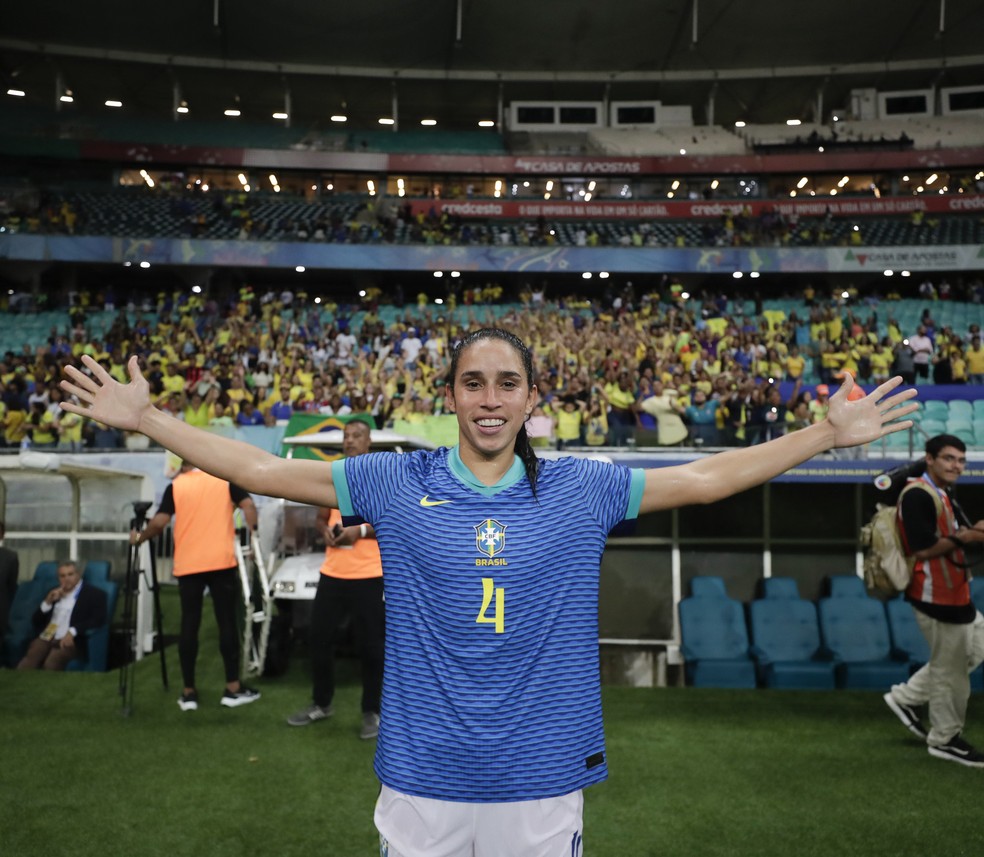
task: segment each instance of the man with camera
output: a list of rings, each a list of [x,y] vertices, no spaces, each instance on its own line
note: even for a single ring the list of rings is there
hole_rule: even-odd
[[[333,645],[342,621],[348,613],[352,618],[357,639],[362,651],[362,674],[363,682],[361,739],[370,740],[378,735],[383,668],[384,626],[383,574],[379,549],[372,525],[343,520],[337,509],[319,509],[318,522],[324,529],[326,550],[312,611],[310,648],[313,679],[312,704],[286,718],[289,725],[302,726],[330,717],[333,713],[332,701],[334,693],[334,660]],[[359,418],[345,424],[342,447],[345,456],[352,457],[370,452],[371,432],[369,424]]]
[[[917,478],[925,482],[925,490],[905,490],[898,504],[898,525],[905,553],[915,562],[905,597],[913,607],[917,621],[930,646],[930,660],[905,683],[893,686],[883,699],[909,731],[926,740],[930,755],[971,767],[984,768],[984,755],[962,738],[970,689],[969,675],[984,659],[984,619],[969,597],[968,546],[984,542],[984,520],[972,525],[952,495],[952,489],[966,466],[966,446],[957,436],[942,434],[926,441],[925,473]],[[916,708],[928,703],[930,726],[928,733],[920,720]]]

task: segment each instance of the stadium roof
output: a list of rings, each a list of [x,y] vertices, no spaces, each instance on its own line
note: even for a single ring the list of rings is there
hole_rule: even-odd
[[[540,99],[650,100],[693,105],[696,122],[706,122],[711,96],[717,125],[743,119],[762,123],[811,117],[820,97],[823,113],[847,106],[851,88],[861,87],[897,90],[984,84],[984,5],[978,0],[826,0],[820,3],[761,0],[610,0],[361,0],[357,3],[171,0],[151,7],[100,0],[74,4],[43,0],[8,5],[0,38],[0,66],[4,85],[53,106],[57,87],[72,89],[79,105],[102,109],[106,98],[144,115],[168,115],[176,88],[197,115],[218,116],[238,99],[244,113],[266,117],[283,107],[289,89],[291,112],[300,122],[315,123],[343,110],[356,122],[390,114],[396,97],[401,120],[433,115],[443,124],[472,127],[478,118],[495,118],[500,101]]]

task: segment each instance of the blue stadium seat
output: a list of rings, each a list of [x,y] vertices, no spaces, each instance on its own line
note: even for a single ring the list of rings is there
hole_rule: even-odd
[[[66,668],[69,671],[104,672],[107,670],[110,633],[110,629],[116,605],[118,593],[118,584],[110,580],[88,580],[88,584],[100,589],[106,594],[106,622],[101,626],[91,629],[87,635],[87,649],[85,657],[77,658],[69,663]]]
[[[755,666],[749,654],[748,634],[742,605],[721,592],[723,582],[719,585],[720,578],[711,578],[705,582],[700,578],[693,578],[692,587],[695,594],[681,601],[678,608],[681,628],[681,651],[685,660],[685,676],[688,684],[699,687],[752,688],[756,687]]]
[[[8,667],[15,667],[26,652],[28,644],[34,637],[32,618],[35,611],[52,587],[46,586],[44,580],[30,580],[19,583],[10,608],[8,629],[3,639],[3,649],[4,661]]]
[[[44,583],[46,593],[59,585],[58,574],[57,576],[58,562],[51,560],[38,562],[32,579]]]
[[[87,582],[108,581],[112,565],[110,561],[104,560],[87,560],[84,566],[83,579]]]
[[[905,601],[904,596],[901,595],[885,603],[885,608],[894,652],[897,657],[905,658],[909,664],[912,673],[928,661],[930,654],[930,648],[916,621],[911,605]]]
[[[691,579],[691,594],[695,597],[727,597],[727,593],[723,578],[716,576],[697,576]]]
[[[764,581],[765,597],[754,601],[749,605],[749,616],[752,641],[751,651],[759,667],[759,672],[765,686],[773,688],[835,689],[835,664],[830,658],[824,658],[816,609],[813,603],[799,597],[795,580],[787,578],[772,578]]]
[[[890,685],[905,681],[909,675],[909,663],[892,657],[892,650],[885,608],[881,602],[866,595],[860,579],[853,576],[839,576],[831,579],[831,596],[819,600],[818,608],[822,638],[825,646],[832,653],[837,664],[837,687],[850,688],[887,689]],[[849,578],[856,581],[857,586],[848,582]],[[860,586],[860,596],[855,596]]]

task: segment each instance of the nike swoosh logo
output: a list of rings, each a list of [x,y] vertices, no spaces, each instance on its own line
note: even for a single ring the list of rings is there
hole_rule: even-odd
[[[448,500],[433,500],[429,499],[428,495],[424,495],[419,501],[421,506],[428,507],[432,507],[441,505],[452,502],[454,501]]]

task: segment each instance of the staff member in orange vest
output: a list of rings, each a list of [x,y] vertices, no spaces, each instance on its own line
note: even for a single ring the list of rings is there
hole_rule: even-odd
[[[131,544],[138,545],[160,534],[175,516],[173,572],[178,582],[181,610],[179,649],[184,688],[178,704],[182,711],[196,710],[198,706],[195,672],[198,649],[198,638],[205,588],[209,590],[219,631],[219,645],[225,668],[226,689],[221,698],[222,706],[235,707],[259,700],[259,692],[242,684],[240,680],[240,644],[236,624],[236,615],[240,591],[234,543],[235,531],[233,516],[236,507],[241,508],[251,532],[257,525],[257,511],[251,496],[240,487],[212,476],[184,462],[179,474],[165,490],[158,511],[141,532],[131,531]]]
[[[376,738],[379,729],[384,647],[384,605],[381,557],[372,525],[347,519],[344,523],[338,509],[320,509],[318,519],[325,530],[326,551],[312,612],[311,649],[313,680],[313,703],[287,718],[289,725],[302,726],[329,717],[333,714],[334,674],[333,641],[343,618],[348,614],[352,616],[356,634],[362,650],[362,674],[363,682],[361,739]],[[369,425],[361,420],[353,420],[345,425],[342,450],[347,457],[362,455],[370,451],[371,435]]]

